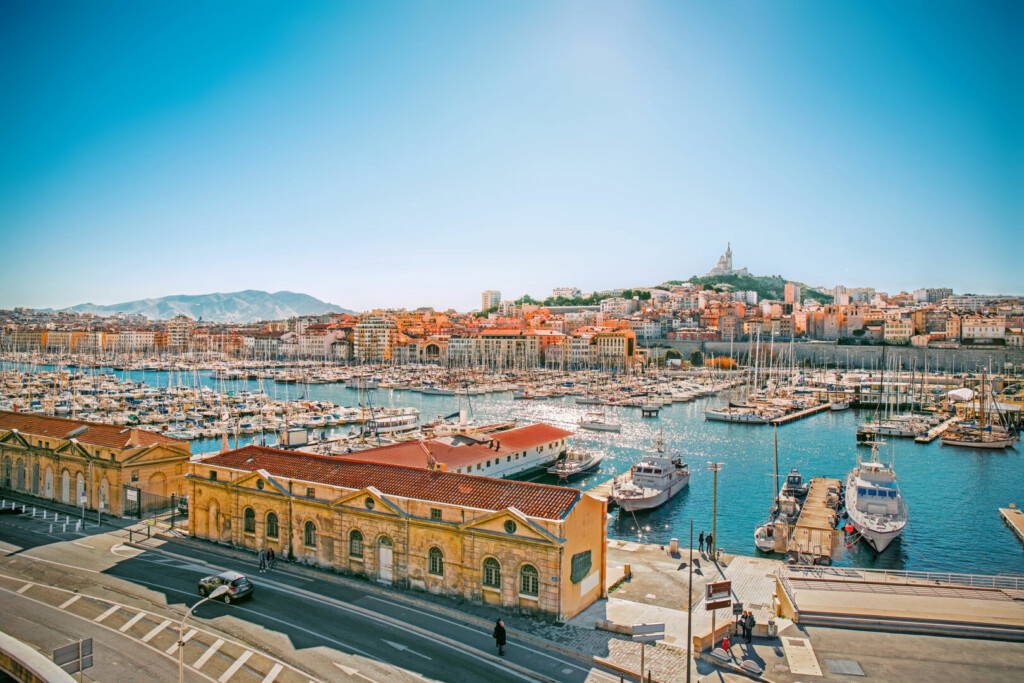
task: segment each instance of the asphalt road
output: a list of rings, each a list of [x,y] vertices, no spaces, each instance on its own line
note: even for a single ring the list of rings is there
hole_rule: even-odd
[[[283,567],[258,575],[250,564],[199,550],[176,548],[176,552],[189,554],[186,560],[124,546],[123,532],[105,532],[89,535],[49,534],[49,526],[39,520],[0,516],[0,573],[111,600],[161,616],[176,619],[198,600],[196,581],[225,567],[247,573],[257,587],[253,597],[238,604],[204,603],[190,622],[212,633],[205,641],[197,635],[193,656],[200,658],[219,633],[239,644],[233,651],[225,645],[211,655],[225,672],[234,653],[248,649],[270,655],[319,679],[394,681],[428,679],[446,681],[521,681],[535,678],[561,681],[618,680],[562,655],[511,643],[506,658],[534,675],[530,676],[481,654],[495,652],[489,631],[350,586],[309,578]],[[30,619],[19,596],[0,591],[0,595],[20,619],[18,626],[27,641],[44,650],[52,640],[43,637],[48,626],[66,642],[90,626],[50,608],[33,611]],[[105,648],[130,653],[132,661],[161,674],[150,678],[167,679],[168,658],[128,643],[115,644],[116,636],[104,633]],[[231,677],[238,681],[246,666]]]

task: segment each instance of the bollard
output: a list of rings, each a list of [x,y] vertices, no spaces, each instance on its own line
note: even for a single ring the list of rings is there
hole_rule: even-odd
[[[67,533],[67,522],[64,522],[62,528],[62,533]]]
[[[49,526],[49,531],[48,533],[52,535],[53,533],[53,523],[50,523]]]
[[[32,510],[32,517],[35,518],[36,516],[37,511],[36,507],[33,507]]]
[[[76,527],[75,531],[78,532],[82,531],[81,530],[81,520],[77,520],[76,523]]]

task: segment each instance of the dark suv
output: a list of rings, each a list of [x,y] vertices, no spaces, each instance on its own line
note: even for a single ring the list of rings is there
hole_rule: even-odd
[[[223,601],[227,604],[245,597],[251,596],[254,590],[254,586],[245,576],[238,572],[229,570],[216,575],[208,576],[198,581],[198,591],[201,596],[207,596],[217,587],[221,585],[228,585],[228,590],[223,596]]]

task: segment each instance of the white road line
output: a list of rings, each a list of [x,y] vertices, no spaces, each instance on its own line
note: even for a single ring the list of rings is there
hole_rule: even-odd
[[[277,676],[283,668],[282,664],[276,661],[274,665],[271,669],[267,674],[262,680],[261,683],[273,683]]]
[[[77,546],[78,546],[90,549],[94,549],[94,546],[93,546],[83,543],[76,541],[71,541],[71,543]]]
[[[152,639],[171,623],[171,620],[167,619],[147,633],[141,640],[145,643]]]
[[[182,637],[181,642],[182,646],[186,643],[197,633],[197,629],[192,628]],[[177,641],[165,650],[165,654],[171,654],[175,652],[179,646]]]
[[[147,614],[140,611],[127,622],[118,629],[122,632],[125,632],[133,626]]]
[[[59,607],[61,609],[65,609],[74,603],[81,598],[81,594],[75,594],[62,603]]]
[[[218,679],[218,683],[226,683],[245,663],[249,658],[253,654],[251,650],[245,650],[242,654]]]
[[[107,610],[93,620],[97,623],[100,623],[108,617],[119,609],[118,605],[111,605]]]
[[[34,586],[34,584],[29,582],[27,583],[26,583],[20,588],[15,593],[22,594]]]
[[[218,651],[225,641],[219,637],[196,661],[193,665],[193,668],[197,669],[201,669],[204,664]]]

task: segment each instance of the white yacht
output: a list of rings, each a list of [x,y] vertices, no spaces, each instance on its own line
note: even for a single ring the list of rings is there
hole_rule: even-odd
[[[860,536],[878,552],[884,551],[887,546],[903,532],[908,520],[908,510],[896,480],[896,474],[891,464],[880,462],[878,455],[878,447],[883,442],[872,442],[872,460],[859,462],[848,475],[845,484],[845,506],[849,521]]]
[[[662,505],[687,486],[690,476],[688,465],[677,456],[669,456],[665,453],[663,442],[660,437],[656,442],[655,454],[644,458],[634,464],[628,473],[616,479],[611,488],[610,497],[621,509],[629,511],[652,509]]]
[[[588,412],[585,416],[581,417],[578,424],[580,428],[598,431],[621,432],[621,423],[607,418],[603,412],[596,411],[594,412]]]
[[[738,409],[733,407],[727,407],[720,409],[710,409],[705,411],[705,420],[754,424],[766,424],[769,420],[760,414],[751,410]]]

